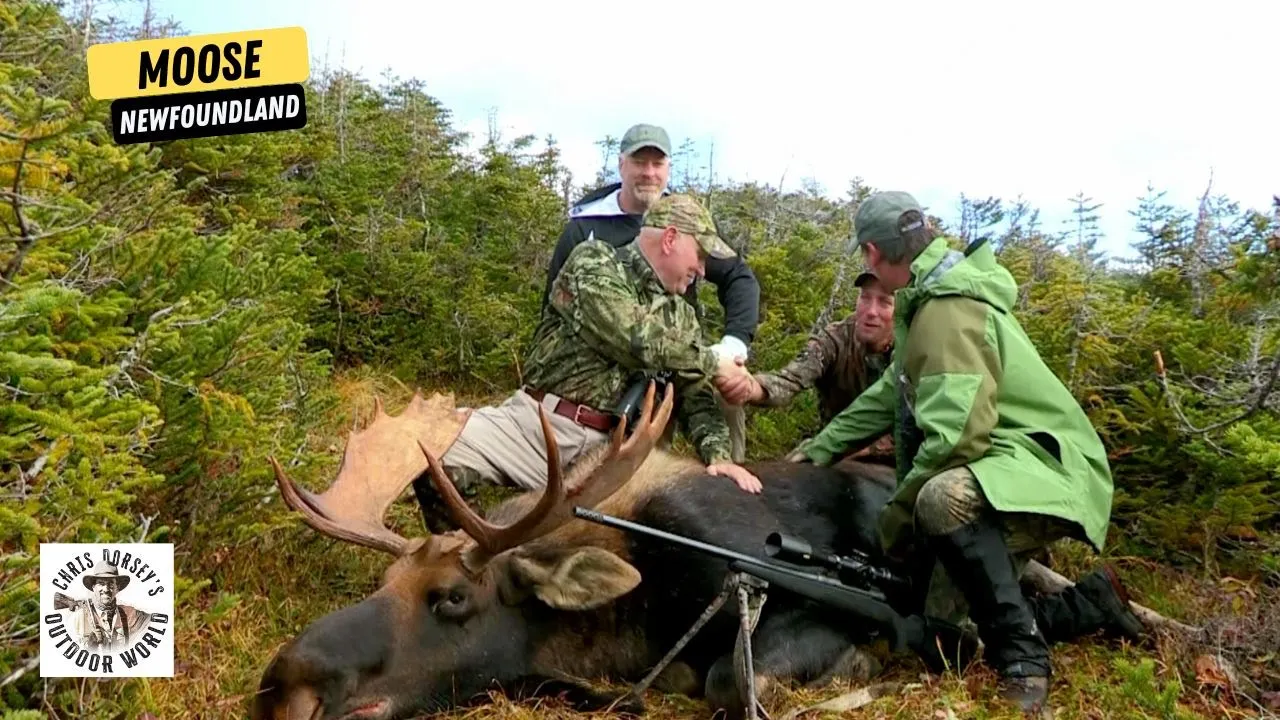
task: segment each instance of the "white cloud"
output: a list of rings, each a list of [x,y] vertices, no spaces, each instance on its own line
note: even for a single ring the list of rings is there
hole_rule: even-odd
[[[592,178],[601,161],[593,142],[639,121],[663,124],[675,137],[715,144],[717,177],[777,183],[785,171],[789,187],[812,175],[830,194],[841,195],[852,178],[915,191],[945,217],[953,214],[960,195],[1024,197],[1041,207],[1050,226],[1069,215],[1068,199],[1080,190],[1102,203],[1108,250],[1123,253],[1132,220],[1127,214],[1150,181],[1177,202],[1193,205],[1213,168],[1216,189],[1261,210],[1280,189],[1276,171],[1274,28],[1280,25],[1280,3],[1216,2],[1212,6],[1145,2],[842,3],[790,2],[749,8],[739,3],[424,3],[227,0],[219,3],[161,7],[196,33],[300,24],[307,28],[313,56],[321,57],[328,41],[331,62],[336,63],[345,43],[346,65],[374,78],[387,66],[402,77],[418,77],[454,113],[459,125],[484,132],[490,107],[512,131],[555,136],[578,180]]]

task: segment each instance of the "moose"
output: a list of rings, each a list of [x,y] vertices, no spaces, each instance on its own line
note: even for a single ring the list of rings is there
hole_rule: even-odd
[[[874,521],[893,487],[892,468],[850,461],[828,468],[776,460],[751,465],[764,486],[761,494],[742,492],[730,479],[708,474],[701,462],[657,445],[671,417],[673,397],[670,386],[655,409],[655,386],[650,383],[639,419],[628,434],[623,420],[607,443],[561,470],[556,439],[544,412],[542,419],[548,465],[546,488],[510,498],[482,517],[469,507],[437,461],[457,436],[469,412],[456,409],[451,396],[414,397],[402,414],[390,416],[378,401],[373,422],[349,436],[335,481],[319,496],[293,484],[274,457],[271,461],[283,500],[315,531],[393,555],[378,590],[366,599],[318,619],[280,648],[264,670],[251,714],[260,720],[386,720],[444,711],[483,700],[491,689],[522,697],[554,692],[581,711],[606,707],[611,698],[591,689],[587,680],[626,681],[640,678],[659,662],[724,587],[726,562],[573,517],[573,506],[589,508],[750,555],[763,556],[766,536],[776,531],[804,539],[816,550],[839,553],[854,549],[893,566],[879,554]],[[784,682],[823,683],[856,673],[859,644],[868,641],[870,631],[799,596],[772,589],[752,636],[754,680],[763,700]],[[732,650],[739,623],[732,599],[683,649],[654,685],[664,691],[704,697],[711,710],[740,718],[745,712],[736,684]],[[458,528],[448,533],[406,539],[384,525],[384,514],[406,487],[426,472]]]

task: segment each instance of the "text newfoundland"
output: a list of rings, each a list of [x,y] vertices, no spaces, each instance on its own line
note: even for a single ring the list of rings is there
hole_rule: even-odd
[[[165,141],[224,135],[299,129],[306,125],[305,93],[301,84],[290,84],[119,99],[112,102],[112,129],[115,141],[119,144]]]

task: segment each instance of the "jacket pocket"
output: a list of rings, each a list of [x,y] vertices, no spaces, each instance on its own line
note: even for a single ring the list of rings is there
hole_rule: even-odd
[[[1029,432],[1018,432],[1014,433],[1020,444],[1038,460],[1052,470],[1065,476],[1070,474],[1067,465],[1075,465],[1070,459],[1072,452],[1070,446],[1062,441],[1058,435],[1048,430],[1041,429]]]

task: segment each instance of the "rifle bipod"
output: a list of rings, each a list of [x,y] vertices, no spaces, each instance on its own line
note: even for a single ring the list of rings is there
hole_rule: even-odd
[[[756,693],[751,637],[758,623],[767,594],[768,582],[742,572],[731,572],[726,576],[724,587],[689,629],[663,658],[650,671],[646,676],[632,687],[629,696],[638,703],[647,689],[701,629],[722,607],[731,596],[736,595],[738,603],[739,629],[733,653],[735,680],[748,720],[770,719],[767,711],[759,704]]]

